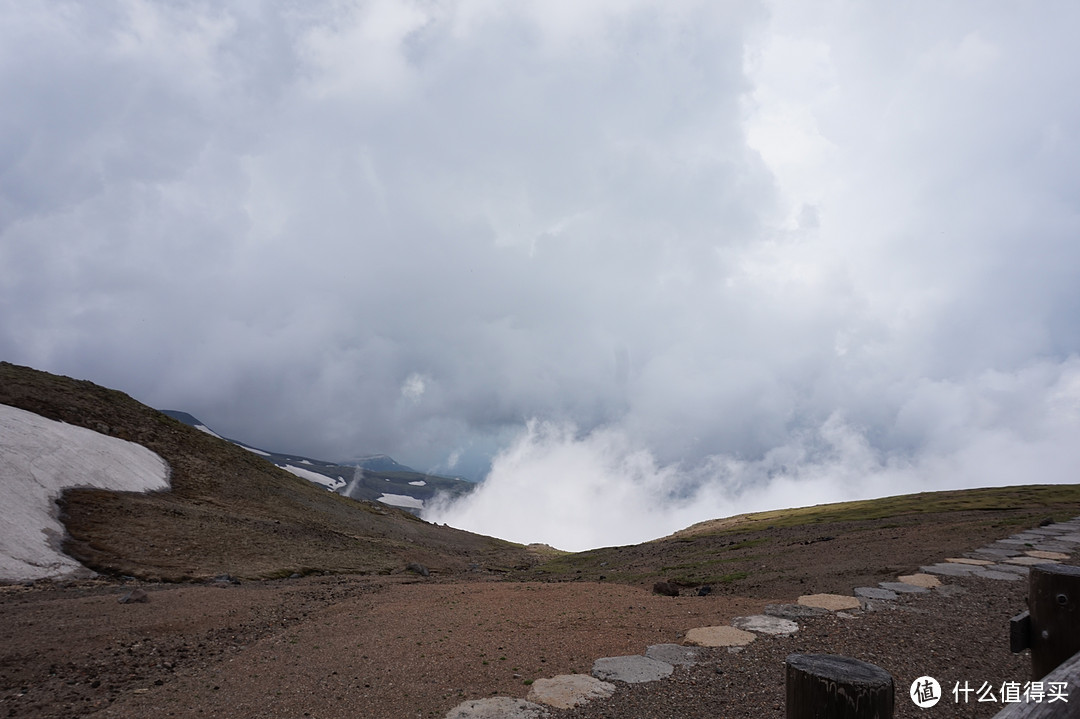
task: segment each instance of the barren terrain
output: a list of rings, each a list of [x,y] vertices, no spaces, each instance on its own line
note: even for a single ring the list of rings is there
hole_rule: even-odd
[[[234,445],[172,420],[120,392],[0,362],[0,402],[144,445],[169,462],[171,489],[147,494],[71,489],[58,501],[66,532],[65,551],[99,574],[93,580],[46,580],[0,586],[0,717],[135,717],[158,716],[437,718],[464,700],[499,695],[525,697],[533,679],[589,670],[597,657],[642,653],[650,643],[679,643],[689,628],[720,624],[814,592],[851,593],[1038,525],[1080,516],[1080,485],[1031,486],[936,493],[755,514],[702,523],[659,541],[572,554],[524,546],[428,523],[393,508],[334,495]],[[552,717],[783,717],[783,659],[790,651],[838,653],[879,664],[897,681],[897,717],[917,716],[906,689],[922,673],[937,676],[947,690],[957,681],[996,683],[1027,680],[1028,658],[1008,653],[1008,618],[1024,608],[1026,583],[962,577],[926,595],[903,596],[892,606],[807,619],[792,637],[760,639],[739,653],[713,649],[706,662],[658,683],[620,687],[614,697]],[[1001,705],[944,703],[925,715],[991,717]],[[681,597],[658,596],[650,590],[659,579],[682,588]],[[145,602],[119,602],[133,588],[146,592]]]
[[[8,586],[0,594],[0,717],[143,717],[148,715],[258,717],[440,717],[463,700],[496,695],[525,697],[530,679],[589,670],[596,657],[641,653],[651,643],[679,643],[687,628],[728,623],[733,617],[760,612],[767,603],[792,602],[799,594],[826,591],[849,592],[875,571],[875,537],[890,544],[887,569],[900,574],[957,552],[927,550],[937,538],[943,546],[970,548],[1016,531],[1007,511],[993,513],[999,529],[944,513],[899,527],[895,521],[867,519],[861,531],[830,524],[756,530],[755,563],[788,567],[787,546],[800,547],[801,566],[739,588],[740,580],[709,596],[658,597],[647,586],[562,577],[557,581],[534,581],[526,574],[483,571],[441,578],[399,573],[388,576],[312,576],[289,580],[187,584],[138,583],[148,592],[148,602],[120,604],[117,600],[137,583],[105,580]],[[1008,618],[1023,608],[1027,583],[949,578],[950,590],[903,598],[895,609],[807,619],[794,637],[761,639],[737,655],[713,649],[709,662],[654,684],[622,687],[611,700],[552,715],[572,717],[783,717],[783,658],[792,651],[841,653],[878,664],[892,673],[898,684],[898,718],[919,712],[906,698],[906,688],[915,677],[929,673],[951,689],[954,681],[1027,680],[1028,658],[1008,653]],[[938,712],[937,716],[991,717],[1001,706],[975,703]],[[823,530],[836,533],[833,540],[791,544],[801,535],[811,539]]]

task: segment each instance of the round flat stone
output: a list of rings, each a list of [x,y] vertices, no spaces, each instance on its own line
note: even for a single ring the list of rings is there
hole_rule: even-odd
[[[1076,549],[1075,545],[1062,542],[1042,542],[1035,545],[1033,549],[1035,551],[1043,551],[1069,554],[1075,551]]]
[[[615,685],[586,675],[576,674],[572,675],[560,675],[549,679],[543,678],[534,681],[528,694],[528,700],[561,709],[569,709],[592,700],[610,697],[615,692]]]
[[[832,611],[836,611],[848,609],[858,609],[861,605],[860,601],[855,597],[835,594],[815,594],[800,596],[797,601],[800,605],[822,608]]]
[[[860,598],[876,600],[887,600],[889,601],[898,599],[897,593],[891,590],[878,587],[859,587],[854,589],[854,595]]]
[[[1004,572],[985,569],[981,569],[974,574],[974,575],[982,578],[996,580],[1009,581],[1020,581],[1023,577],[1019,574],[1011,572]]]
[[[467,701],[450,710],[444,719],[541,719],[549,716],[548,710],[542,706],[525,700],[507,697],[495,697],[486,699]]]
[[[920,567],[920,571],[923,573],[947,576],[969,576],[976,570],[976,566],[947,563],[941,563],[928,566]]]
[[[899,593],[923,593],[929,591],[927,587],[911,584],[904,582],[880,582],[878,586],[883,589],[890,590]]]
[[[799,627],[797,623],[788,619],[765,615],[753,615],[742,617],[736,617],[731,624],[738,629],[771,635],[788,635],[798,631]]]
[[[994,562],[989,560],[968,558],[946,558],[945,563],[953,563],[978,566],[984,566],[994,564]]]
[[[1007,548],[983,547],[971,553],[979,557],[994,558],[1016,556],[1022,553],[1018,548]]]
[[[898,581],[902,583],[928,589],[937,587],[941,585],[941,581],[936,577],[932,575],[923,573],[918,573],[910,575],[903,575],[898,577]]]
[[[679,645],[675,644],[658,644],[648,646],[645,653],[646,657],[673,665],[692,665],[698,663],[702,651],[697,647]]]
[[[1000,563],[987,568],[988,570],[993,571],[1009,572],[1018,574],[1024,576],[1030,575],[1030,568],[1026,566],[1022,566],[1014,564],[1008,564]]]
[[[628,683],[642,683],[656,681],[671,675],[673,671],[673,664],[639,655],[626,656],[601,658],[595,661],[592,668],[592,676],[603,681],[620,681]]]
[[[829,610],[819,607],[808,606],[797,604],[767,604],[763,612],[768,615],[789,619],[800,619],[811,617],[823,616],[829,613]]]
[[[691,629],[687,632],[684,640],[686,644],[708,647],[721,647],[744,646],[756,639],[756,634],[729,626],[713,626],[711,627],[702,627]]]
[[[1019,556],[1010,558],[1004,560],[1004,563],[1026,566],[1033,566],[1041,564],[1053,564],[1058,563],[1056,560],[1040,558],[1028,556]]]
[[[1060,552],[1037,550],[1031,550],[1024,552],[1027,556],[1051,560],[1064,560],[1069,558],[1068,554]]]

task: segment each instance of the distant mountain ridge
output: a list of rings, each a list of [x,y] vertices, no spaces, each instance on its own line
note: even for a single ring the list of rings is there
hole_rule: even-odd
[[[472,491],[476,485],[463,479],[426,474],[401,464],[388,455],[378,454],[362,456],[342,462],[334,462],[258,448],[240,441],[222,436],[196,417],[184,411],[165,409],[162,413],[208,434],[225,440],[263,457],[289,472],[346,497],[379,502],[400,508],[418,515],[429,501],[440,493],[456,498]]]

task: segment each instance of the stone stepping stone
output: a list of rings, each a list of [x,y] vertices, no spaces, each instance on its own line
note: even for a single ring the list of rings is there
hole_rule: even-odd
[[[798,623],[788,619],[765,615],[752,615],[743,617],[736,617],[731,624],[738,629],[771,635],[789,635],[799,631]]]
[[[1026,556],[1019,556],[1006,559],[1004,563],[1026,566],[1032,566],[1040,564],[1051,564],[1060,563],[1055,560]]]
[[[994,564],[996,562],[989,560],[968,558],[946,558],[945,563],[954,563],[978,566],[985,566]]]
[[[1074,533],[1070,534],[1064,534],[1057,537],[1057,542],[1080,544],[1080,533]]]
[[[994,580],[1013,581],[1020,581],[1023,577],[1019,574],[1011,572],[998,571],[985,569],[981,569],[973,574],[982,578]]]
[[[672,664],[640,655],[609,657],[598,659],[594,662],[591,673],[597,679],[608,682],[619,681],[635,684],[656,681],[670,676],[674,668]]]
[[[924,573],[957,577],[969,576],[978,568],[970,565],[943,563],[920,567],[920,571]]]
[[[469,700],[450,710],[444,719],[541,719],[549,716],[548,710],[544,707],[526,700],[507,697],[495,697],[479,700]]]
[[[861,607],[861,602],[856,598],[850,595],[824,594],[803,595],[798,598],[797,603],[801,605],[821,608],[833,611],[838,611],[850,609],[856,609]]]
[[[609,697],[615,692],[615,685],[586,675],[575,674],[571,675],[560,675],[549,679],[543,678],[534,681],[527,696],[528,701],[547,705],[561,709],[569,709],[596,699],[604,699]]]
[[[983,555],[987,555],[991,557],[1003,557],[1016,556],[1022,553],[1022,550],[1014,548],[1006,548],[984,547],[974,551],[972,554],[981,556]]]
[[[1047,551],[1063,553],[1067,554],[1076,551],[1076,546],[1067,543],[1051,542],[1044,542],[1034,545],[1034,551]]]
[[[897,582],[880,582],[878,587],[899,593],[923,593],[930,590],[925,587],[899,581]]]
[[[1024,553],[1028,556],[1044,559],[1053,560],[1064,560],[1069,558],[1069,554],[1059,552],[1040,550],[1031,550]]]
[[[767,604],[764,610],[764,613],[771,616],[794,620],[827,615],[829,610],[819,607],[809,606],[798,604]]]
[[[705,647],[739,647],[747,645],[756,639],[756,634],[730,626],[713,626],[690,629],[683,640],[687,644]]]
[[[857,587],[853,592],[856,597],[864,599],[877,600],[883,600],[890,601],[898,599],[898,594],[892,590],[878,587]]]
[[[1035,543],[1031,540],[1023,539],[1012,537],[1005,539],[998,540],[992,545],[1019,546],[1023,546],[1028,544]]]
[[[922,573],[907,575],[902,575],[898,577],[898,581],[902,583],[928,589],[935,588],[941,586],[941,582],[937,577],[930,574]]]
[[[987,570],[996,571],[1009,572],[1024,576],[1028,575],[1030,572],[1030,568],[1026,566],[1022,566],[1014,564],[997,564]]]
[[[696,647],[673,644],[658,644],[648,646],[645,653],[646,657],[673,665],[681,665],[685,666],[698,664],[702,650]]]

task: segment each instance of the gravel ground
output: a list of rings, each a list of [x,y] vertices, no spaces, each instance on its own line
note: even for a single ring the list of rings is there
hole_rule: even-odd
[[[902,595],[891,607],[881,603],[879,611],[856,611],[800,620],[800,632],[786,637],[761,637],[736,655],[724,649],[711,649],[707,662],[691,668],[678,668],[670,680],[640,685],[622,685],[611,700],[552,715],[562,718],[634,717],[638,719],[682,719],[688,717],[721,716],[731,719],[783,718],[785,714],[785,657],[791,653],[840,654],[873,663],[887,670],[895,678],[896,717],[991,717],[1003,707],[1003,703],[955,703],[951,691],[957,682],[979,687],[986,681],[995,687],[995,696],[1003,681],[1027,681],[1031,663],[1027,652],[1013,656],[1008,649],[1008,619],[1024,608],[1027,582],[1004,582],[973,578],[948,579],[948,588],[921,595]],[[907,696],[912,681],[926,674],[938,679],[946,696],[934,708],[920,709]]]
[[[759,585],[753,598],[730,595],[663,597],[642,587],[602,582],[518,582],[492,577],[471,580],[400,575],[383,577],[324,577],[214,585],[145,584],[147,603],[117,602],[133,585],[102,581],[0,586],[0,717],[295,717],[439,718],[464,700],[497,696],[526,697],[531,679],[589,671],[596,658],[642,653],[649,644],[679,642],[692,627],[729,624],[733,618],[762,612],[766,604],[793,602],[797,596],[768,596]],[[955,703],[951,691],[956,683],[978,687],[1028,679],[1030,657],[1008,651],[1008,619],[1024,608],[1028,581],[1006,582],[974,577],[947,578],[946,587],[860,610],[799,620],[801,631],[786,637],[763,636],[741,651],[707,650],[705,662],[656,683],[620,686],[612,699],[552,714],[552,718],[629,717],[637,719],[716,716],[757,718],[784,716],[784,658],[792,652],[840,654],[880,665],[896,679],[896,717],[992,717],[1002,706],[1000,702]],[[924,674],[937,678],[946,694],[939,706],[921,711],[907,697],[911,681]],[[805,586],[836,582],[824,554],[822,563],[805,567]],[[830,552],[859,550],[840,539],[821,545]]]

